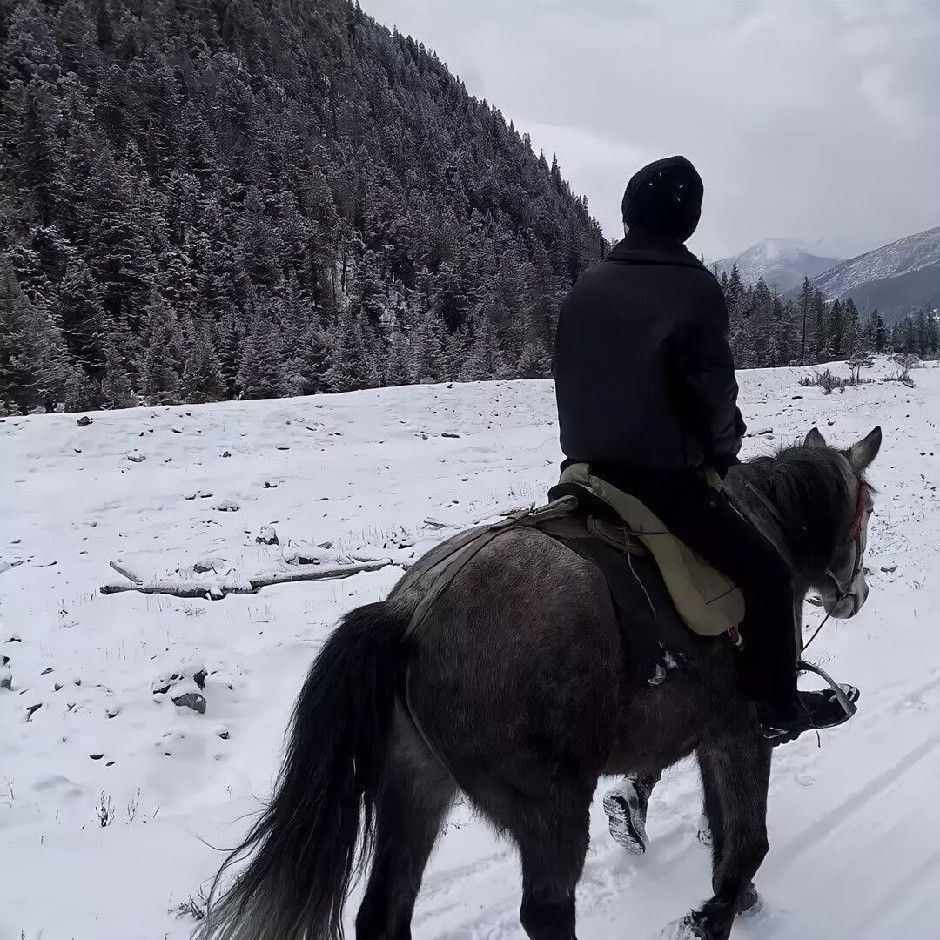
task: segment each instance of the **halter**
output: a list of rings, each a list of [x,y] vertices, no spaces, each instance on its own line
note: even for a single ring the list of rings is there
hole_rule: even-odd
[[[855,558],[853,570],[848,582],[847,586],[843,586],[836,575],[827,567],[825,572],[837,589],[840,601],[849,595],[852,585],[862,571],[864,560],[864,552],[862,544],[862,533],[866,513],[870,506],[871,500],[870,494],[871,488],[863,479],[859,479],[857,488],[855,512],[849,532],[849,538],[853,541],[855,552]]]
[[[849,533],[851,538],[856,539],[860,536],[865,515],[870,506],[871,498],[870,494],[871,488],[865,480],[859,479],[857,491],[855,515],[853,519],[852,526]]]

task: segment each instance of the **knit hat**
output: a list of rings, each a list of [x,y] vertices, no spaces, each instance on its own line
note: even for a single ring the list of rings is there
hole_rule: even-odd
[[[684,242],[695,230],[701,215],[703,191],[702,180],[692,163],[683,156],[674,156],[658,160],[643,167],[630,179],[622,201],[623,220],[628,227],[640,228],[655,235]]]

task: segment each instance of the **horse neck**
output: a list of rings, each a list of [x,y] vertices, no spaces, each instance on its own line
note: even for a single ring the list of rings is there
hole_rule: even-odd
[[[841,531],[846,526],[850,500],[848,480],[836,452],[822,449],[795,448],[773,457],[761,457],[732,469],[728,477],[729,489],[749,518],[776,543],[788,560],[795,574],[815,575],[822,572],[833,554]]]

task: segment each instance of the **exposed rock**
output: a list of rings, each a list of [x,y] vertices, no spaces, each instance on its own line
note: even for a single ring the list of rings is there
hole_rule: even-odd
[[[188,692],[172,698],[173,704],[179,707],[187,707],[195,711],[200,714],[205,714],[206,710],[206,700],[204,696],[198,693]]]
[[[81,427],[86,427],[93,423],[92,418],[87,415],[85,415],[76,420],[76,424]]]
[[[163,685],[152,688],[152,694],[156,695],[168,692],[172,685],[184,677],[178,674],[173,674],[164,680],[165,684]]]
[[[273,526],[263,526],[260,531],[260,534],[256,537],[255,541],[260,544],[271,545],[276,545],[280,544],[277,534]]]
[[[205,668],[201,669],[193,675],[193,679],[200,691],[204,689],[207,676]]]

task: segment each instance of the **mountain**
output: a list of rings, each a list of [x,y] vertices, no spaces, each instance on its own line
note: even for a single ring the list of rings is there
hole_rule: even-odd
[[[768,285],[783,293],[801,284],[805,276],[813,277],[827,270],[837,263],[838,259],[816,255],[798,241],[784,238],[768,238],[753,245],[741,254],[715,262],[713,267],[719,275],[723,272],[729,273],[736,265],[743,282],[753,283],[762,278]]]
[[[494,106],[473,97],[430,49],[377,23],[348,0],[0,0],[0,412],[256,398],[455,379],[547,376],[558,303],[583,267],[603,252],[603,237],[584,200],[571,192],[557,164],[540,157]]]
[[[898,240],[852,259],[840,262],[815,278],[814,284],[830,299],[851,297],[861,310],[877,308],[888,321],[895,321],[922,309],[933,310],[940,307],[940,226]]]

